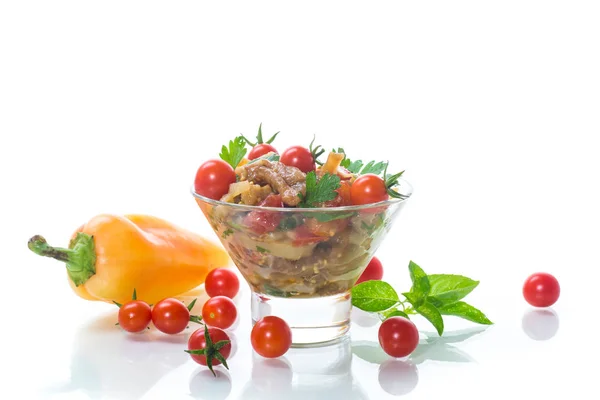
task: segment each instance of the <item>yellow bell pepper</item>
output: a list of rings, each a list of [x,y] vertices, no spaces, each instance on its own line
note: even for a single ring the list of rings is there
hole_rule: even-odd
[[[28,243],[29,249],[39,255],[56,259],[66,263],[66,270],[71,288],[80,297],[88,300],[124,303],[130,300],[135,288],[138,299],[154,304],[166,297],[174,297],[186,293],[204,283],[207,275],[213,269],[227,266],[230,262],[229,256],[221,246],[197,234],[181,228],[162,219],[146,215],[119,215],[101,214],[92,218],[75,232],[67,248],[52,247],[39,235],[33,236]]]

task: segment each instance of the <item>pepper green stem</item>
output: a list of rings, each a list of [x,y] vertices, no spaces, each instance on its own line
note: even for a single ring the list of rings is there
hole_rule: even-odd
[[[66,263],[67,273],[70,278],[77,287],[83,284],[96,273],[96,257],[94,240],[93,236],[78,231],[76,236],[69,245],[69,248],[53,247],[49,245],[44,237],[36,235],[29,239],[27,247],[37,255],[53,258]]]

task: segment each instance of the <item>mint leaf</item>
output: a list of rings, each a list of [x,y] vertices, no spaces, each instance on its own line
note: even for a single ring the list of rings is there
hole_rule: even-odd
[[[424,303],[427,298],[425,297],[419,296],[412,292],[404,292],[406,293],[402,293],[402,294],[415,309]]]
[[[237,136],[234,140],[230,140],[228,146],[223,145],[221,151],[219,155],[221,159],[222,159],[232,166],[235,169],[239,163],[244,157],[247,151],[246,146],[245,139],[241,136]]]
[[[301,206],[308,207],[314,207],[319,203],[330,201],[336,198],[338,194],[336,191],[340,186],[340,176],[326,173],[318,180],[314,171],[310,171],[306,176],[306,194],[301,197]]]
[[[364,311],[371,312],[378,312],[387,310],[397,304],[399,300],[398,294],[391,285],[383,281],[372,280],[370,281],[363,282],[353,287],[351,291],[352,301],[352,305]]]
[[[412,305],[415,311],[423,316],[431,322],[438,332],[439,335],[441,336],[443,332],[444,326],[443,320],[440,311],[426,298],[418,296],[411,292],[403,293],[403,294],[411,305]]]
[[[402,317],[409,318],[407,314],[405,312],[401,311],[396,308],[392,308],[392,309],[387,310],[380,313],[380,314],[383,318],[383,320],[396,316],[400,316]]]
[[[478,286],[479,282],[464,276],[448,274],[433,274],[428,276],[430,287],[429,295],[434,297],[444,304],[450,304],[458,301],[465,297],[470,293]]]
[[[409,267],[410,277],[413,284],[410,291],[420,297],[425,297],[429,294],[430,290],[430,283],[427,275],[417,264],[410,260]]]
[[[483,312],[472,306],[464,302],[460,301],[441,307],[439,310],[440,313],[444,315],[450,315],[455,316],[477,323],[485,325],[490,325],[494,323],[488,319]]]

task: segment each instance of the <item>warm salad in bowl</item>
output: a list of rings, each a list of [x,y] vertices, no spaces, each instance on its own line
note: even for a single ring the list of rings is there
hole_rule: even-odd
[[[234,262],[254,292],[273,296],[290,298],[305,297],[321,297],[343,293],[351,289],[371,259],[392,219],[412,192],[411,186],[401,178],[402,173],[388,174],[388,162],[365,162],[349,159],[341,147],[326,153],[321,146],[313,147],[314,141],[308,147],[292,146],[281,153],[271,144],[277,134],[264,143],[260,127],[257,139],[254,143],[241,135],[222,148],[219,159],[207,160],[197,171],[193,191],[196,200]]]

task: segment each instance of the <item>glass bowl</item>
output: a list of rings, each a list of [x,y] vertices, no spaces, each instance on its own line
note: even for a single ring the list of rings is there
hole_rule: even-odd
[[[253,323],[268,315],[275,315],[285,320],[291,326],[293,346],[298,347],[323,344],[344,337],[349,330],[351,310],[351,290],[389,231],[398,214],[412,194],[412,185],[400,178],[397,190],[403,197],[369,205],[319,208],[280,208],[244,205],[225,202],[204,197],[191,190],[194,198],[232,260],[251,289],[251,311]],[[273,232],[262,232],[265,225],[278,226]]]

